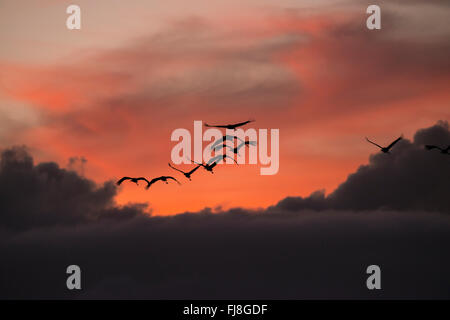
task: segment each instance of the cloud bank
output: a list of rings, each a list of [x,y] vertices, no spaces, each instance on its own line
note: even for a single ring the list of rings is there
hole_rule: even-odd
[[[360,166],[356,172],[348,176],[347,180],[339,186],[336,190],[326,197],[322,191],[317,191],[307,198],[297,197],[288,197],[278,203],[274,208],[294,211],[305,209],[313,209],[317,210],[330,209],[371,210],[385,209],[402,210],[423,210],[450,213],[449,183],[450,179],[450,157],[436,152],[424,151],[424,144],[433,144],[444,147],[450,144],[450,134],[448,122],[441,121],[429,128],[417,131],[412,142],[406,139],[402,140],[395,146],[395,150],[390,154],[379,153],[371,156],[369,164]]]

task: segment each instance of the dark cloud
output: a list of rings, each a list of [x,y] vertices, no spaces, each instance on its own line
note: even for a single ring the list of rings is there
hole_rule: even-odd
[[[76,172],[66,170],[61,168],[55,163],[51,162],[34,165],[32,158],[23,146],[3,150],[0,161],[0,226],[11,228],[25,229],[33,227],[55,225],[75,225],[81,223],[93,222],[99,219],[122,219],[140,214],[145,206],[140,204],[119,208],[113,203],[117,190],[113,182],[106,182],[101,186],[96,186],[94,182],[79,176]]]
[[[97,187],[90,181],[50,163],[34,165],[31,156],[22,148],[7,149],[2,154],[0,178],[1,194],[0,254],[4,262],[0,266],[0,298],[148,298],[153,299],[176,298],[266,299],[333,298],[450,298],[450,257],[447,253],[450,248],[450,220],[448,200],[448,156],[422,149],[422,143],[446,144],[450,138],[448,124],[442,121],[435,126],[417,131],[413,142],[404,141],[396,146],[391,155],[372,155],[368,165],[362,166],[329,196],[317,192],[306,198],[286,198],[275,206],[258,210],[237,208],[226,211],[210,209],[168,217],[152,217],[142,214],[143,207],[118,208],[112,201],[116,188],[110,183]],[[78,264],[82,270],[82,291],[76,292],[65,289],[66,266]],[[380,265],[382,272],[382,291],[366,290],[366,267],[372,264]]]
[[[317,191],[307,198],[297,197],[288,197],[278,203],[275,208],[282,210],[295,211],[303,209],[312,209],[316,210],[333,209],[367,210],[390,209],[405,211],[422,210],[450,213],[449,185],[450,181],[450,157],[437,152],[424,150],[424,144],[434,144],[444,146],[450,145],[450,133],[448,123],[442,121],[429,128],[419,130],[414,137],[413,143],[406,139],[399,142],[394,148],[391,154],[385,154],[379,153],[371,156],[369,164],[360,166],[357,171],[349,176],[336,190],[326,197],[323,191]]]
[[[239,211],[235,212],[186,214],[173,217],[156,217],[144,219],[133,219],[119,223],[99,223],[78,227],[44,228],[13,235],[1,233],[0,252],[3,262],[0,267],[1,283],[0,298],[148,298],[153,299],[176,298],[233,299],[248,298],[283,298],[288,299],[311,298],[450,298],[448,289],[450,284],[449,267],[450,221],[447,215],[428,213],[368,212],[364,214],[348,212],[301,212],[276,214]],[[73,263],[82,268],[82,291],[73,293],[65,288],[65,269]],[[374,292],[365,289],[366,267],[372,264],[378,264],[382,270],[382,291]]]

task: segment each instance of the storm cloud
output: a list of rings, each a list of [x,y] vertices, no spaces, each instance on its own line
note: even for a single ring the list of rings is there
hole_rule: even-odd
[[[356,172],[349,175],[346,181],[328,196],[322,191],[318,191],[305,198],[299,197],[288,197],[279,202],[274,208],[291,211],[306,209],[313,209],[317,210],[332,209],[368,210],[389,209],[405,211],[422,210],[450,213],[450,198],[449,193],[450,171],[450,156],[437,152],[424,150],[424,144],[432,144],[444,147],[450,145],[450,134],[448,122],[440,121],[435,126],[417,131],[412,142],[406,139],[400,141],[394,148],[391,154],[378,153],[371,156],[369,164],[360,166]]]
[[[232,299],[369,298],[450,298],[450,259],[447,253],[450,248],[450,220],[448,200],[448,156],[423,149],[423,143],[448,144],[449,128],[447,122],[440,122],[434,126],[418,131],[411,142],[406,140],[396,145],[391,155],[378,154],[371,156],[369,164],[362,166],[331,194],[326,197],[321,191],[305,198],[286,198],[273,207],[256,210],[237,208],[225,211],[206,208],[200,212],[184,213],[168,217],[149,216],[144,213],[145,205],[134,205],[124,208],[114,204],[115,187],[110,181],[100,186],[74,172],[60,168],[54,163],[34,164],[31,155],[22,147],[3,150],[0,177],[1,194],[0,253],[3,262],[0,267],[0,298],[62,298],[66,299],[127,298],[171,299],[176,298]],[[65,286],[67,265],[78,264],[82,271],[82,291],[69,291]],[[366,267],[373,264],[380,265],[382,272],[382,291],[371,291],[366,288]]]
[[[114,197],[117,192],[116,186],[110,181],[98,186],[91,180],[79,176],[76,172],[61,168],[54,162],[42,163],[35,165],[31,156],[24,147],[13,147],[2,152],[0,162],[0,213],[1,218],[0,225],[8,228],[27,229],[33,227],[56,225],[73,225],[107,219],[123,219],[140,215],[145,208],[145,204],[137,204],[118,208],[114,203]]]

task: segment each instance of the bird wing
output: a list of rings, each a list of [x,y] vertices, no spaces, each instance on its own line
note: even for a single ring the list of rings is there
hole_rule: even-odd
[[[399,141],[404,137],[401,136],[394,141],[388,146],[386,148],[389,150],[391,148]]]
[[[371,141],[366,137],[366,139],[368,142],[377,146],[381,149],[382,147],[379,145]]]
[[[445,149],[445,151],[449,151],[450,149],[450,145],[446,147],[448,148]]]
[[[181,173],[185,174],[185,172],[172,166],[170,163],[168,163],[169,167],[170,167],[175,170]]]
[[[209,169],[213,170],[212,169],[217,165],[217,162],[214,162],[210,165],[208,165]]]
[[[443,150],[439,147],[434,145],[425,145],[425,148],[428,150],[436,149],[436,148],[440,150]]]
[[[216,156],[210,159],[207,163],[207,165],[209,165],[215,162],[219,161],[223,159],[223,156],[221,155],[217,155],[219,156]]]
[[[192,160],[188,157],[186,158],[193,163],[197,164],[203,167],[206,166],[202,163],[198,163]]]
[[[123,181],[127,180],[131,180],[131,177],[123,177],[115,183],[118,185],[120,185]]]
[[[245,121],[240,123],[234,124],[232,125],[234,128],[239,127],[254,121],[255,120],[247,120],[249,121]]]
[[[224,155],[223,158],[227,158],[231,159],[237,164],[236,160],[226,155]]]
[[[160,177],[152,179],[150,182],[149,181],[147,186],[146,189],[147,189],[153,184],[158,181],[162,179],[162,177]]]
[[[180,185],[182,184],[175,178],[171,176],[167,176],[164,178],[169,179],[171,179],[175,181]]]
[[[199,165],[193,169],[187,173],[190,175],[196,171],[201,165]]]

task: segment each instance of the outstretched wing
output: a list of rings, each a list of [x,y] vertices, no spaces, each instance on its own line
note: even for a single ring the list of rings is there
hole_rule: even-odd
[[[437,149],[442,150],[440,147],[433,145],[425,145],[425,148],[428,150]]]
[[[196,171],[201,165],[199,165],[193,169],[187,173],[190,175]]]
[[[188,160],[195,164],[197,164],[201,166],[205,166],[204,165],[203,163],[198,163],[192,160],[188,157],[187,158]]]
[[[236,164],[238,164],[235,159],[232,158],[226,155],[224,155],[224,158],[228,158],[233,160]]]
[[[217,155],[219,156],[216,156],[210,159],[207,163],[207,165],[210,165],[215,162],[221,161],[223,158],[223,156],[221,155]]]
[[[153,184],[158,181],[162,179],[162,177],[160,177],[152,179],[149,183],[147,180],[148,183],[146,189],[147,189]]]
[[[375,145],[381,149],[382,147],[379,145],[371,141],[366,137],[366,140],[370,143]]]
[[[401,136],[394,141],[388,146],[386,148],[389,150],[391,148],[399,141],[404,137],[402,136]]]
[[[182,184],[175,178],[171,176],[166,176],[166,179],[170,179],[175,181],[180,185]]]
[[[450,149],[450,145],[448,146],[447,147],[444,151],[449,151]]]
[[[209,168],[212,172],[212,170],[217,164],[217,162],[213,162],[212,164],[208,165]],[[205,168],[206,170],[206,167]]]
[[[127,180],[131,180],[133,178],[129,177],[123,177],[115,183],[118,185],[120,185],[123,181]]]
[[[169,167],[170,167],[175,170],[183,174],[185,174],[185,172],[172,166],[170,163],[168,163]]]
[[[236,128],[252,122],[254,122],[254,120],[249,120],[247,121],[231,125],[235,128]]]

